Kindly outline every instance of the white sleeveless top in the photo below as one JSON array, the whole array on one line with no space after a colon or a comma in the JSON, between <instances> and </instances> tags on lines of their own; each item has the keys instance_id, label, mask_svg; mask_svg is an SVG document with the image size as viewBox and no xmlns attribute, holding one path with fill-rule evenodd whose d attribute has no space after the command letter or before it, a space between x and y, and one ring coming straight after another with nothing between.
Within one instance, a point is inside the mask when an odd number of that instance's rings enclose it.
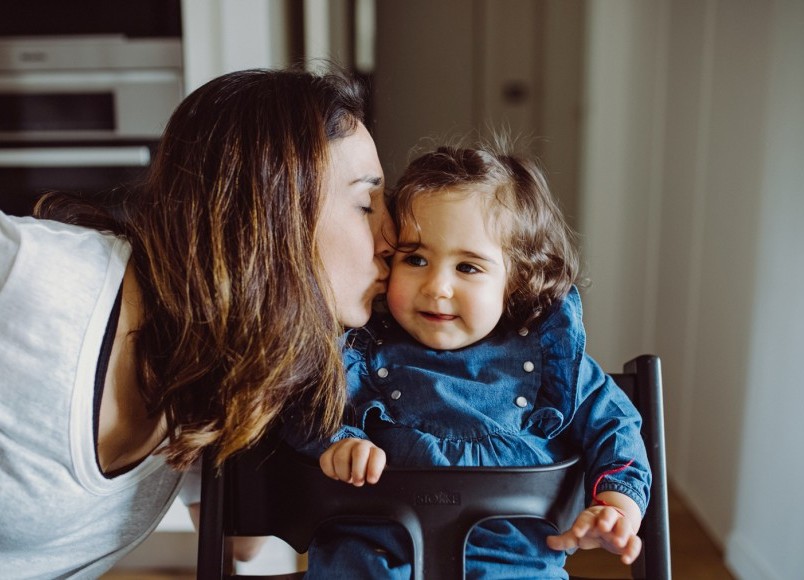
<instances>
[{"instance_id":1,"label":"white sleeveless top","mask_svg":"<svg viewBox=\"0 0 804 580\"><path fill-rule=\"evenodd\" d=\"M0 212L0 569L5 578L96 578L151 533L171 504L183 476L169 468L160 456L150 456L130 471L108 480L98 469L93 432L93 405L95 374L102 341L130 253L130 246L124 240L92 230L45 220L11 217Z\"/></svg>"}]
</instances>

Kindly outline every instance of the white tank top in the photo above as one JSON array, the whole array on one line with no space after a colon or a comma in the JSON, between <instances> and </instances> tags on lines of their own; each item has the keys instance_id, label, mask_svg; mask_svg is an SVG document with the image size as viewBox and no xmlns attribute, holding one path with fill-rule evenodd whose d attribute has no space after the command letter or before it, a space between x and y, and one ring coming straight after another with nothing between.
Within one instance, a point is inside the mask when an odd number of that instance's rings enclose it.
<instances>
[{"instance_id":1,"label":"white tank top","mask_svg":"<svg viewBox=\"0 0 804 580\"><path fill-rule=\"evenodd\" d=\"M0 560L4 578L96 578L151 533L174 499L183 476L167 467L161 456L150 456L130 471L109 480L98 469L93 438L93 401L95 373L102 340L130 253L130 246L124 240L92 230L45 220L11 217L0 212Z\"/></svg>"}]
</instances>

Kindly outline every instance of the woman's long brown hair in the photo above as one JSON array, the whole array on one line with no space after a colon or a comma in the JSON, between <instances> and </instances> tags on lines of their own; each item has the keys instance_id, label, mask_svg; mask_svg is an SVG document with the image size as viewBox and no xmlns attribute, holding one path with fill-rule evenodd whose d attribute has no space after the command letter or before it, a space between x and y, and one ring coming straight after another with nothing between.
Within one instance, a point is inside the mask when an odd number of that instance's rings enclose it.
<instances>
[{"instance_id":1,"label":"woman's long brown hair","mask_svg":"<svg viewBox=\"0 0 804 580\"><path fill-rule=\"evenodd\" d=\"M105 227L127 238L132 245L132 261L143 292L144 320L136 335L140 387L151 413L166 415L169 440L163 452L171 465L182 469L197 459L207 446L215 444L217 463L255 442L292 405L299 421L320 425L322 434L333 430L341 418L345 395L338 339L341 330L330 303L314 238L322 200L322 177L327 167L329 142L349 135L363 119L364 101L361 86L343 75L287 71L248 70L222 76L197 89L182 102L169 121L144 187L128 200L124 219L109 220ZM85 225L105 226L92 210L83 212ZM46 203L39 212L49 216Z\"/></svg>"}]
</instances>

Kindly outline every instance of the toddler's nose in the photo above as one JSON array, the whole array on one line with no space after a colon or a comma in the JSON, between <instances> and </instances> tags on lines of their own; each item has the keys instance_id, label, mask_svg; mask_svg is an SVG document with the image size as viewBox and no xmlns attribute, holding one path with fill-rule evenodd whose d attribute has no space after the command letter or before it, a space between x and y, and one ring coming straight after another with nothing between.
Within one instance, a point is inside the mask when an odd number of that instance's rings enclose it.
<instances>
[{"instance_id":1,"label":"toddler's nose","mask_svg":"<svg viewBox=\"0 0 804 580\"><path fill-rule=\"evenodd\" d=\"M452 297L453 293L452 286L448 276L438 273L436 273L428 278L423 286L422 291L425 296L432 299L447 299Z\"/></svg>"}]
</instances>

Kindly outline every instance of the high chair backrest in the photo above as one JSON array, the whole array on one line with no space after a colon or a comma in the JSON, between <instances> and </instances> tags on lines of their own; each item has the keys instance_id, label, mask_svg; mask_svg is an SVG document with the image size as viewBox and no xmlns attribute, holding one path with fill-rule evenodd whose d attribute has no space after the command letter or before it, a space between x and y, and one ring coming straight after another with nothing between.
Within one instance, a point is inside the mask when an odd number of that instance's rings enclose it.
<instances>
[{"instance_id":1,"label":"high chair backrest","mask_svg":"<svg viewBox=\"0 0 804 580\"><path fill-rule=\"evenodd\" d=\"M394 521L406 528L412 538L414 580L451 580L462 577L465 540L473 526L487 519L505 517L538 517L552 523L558 531L567 529L583 506L583 476L581 462L575 459L544 467L513 467L387 468L378 483L357 488L325 477L315 462L293 451L272 437L266 437L260 444L227 462L219 475L205 458L202 489L202 509L198 563L198 579L239 578L225 573L224 538L231 536L278 536L300 553L308 548L317 530L332 521L346 519ZM629 396L643 416L643 433L653 474L650 504L640 531L644 551L632 568L633 578L670 579L669 533L665 466L660 362L656 356L643 355L626 364L623 373L611 375Z\"/></svg>"}]
</instances>

